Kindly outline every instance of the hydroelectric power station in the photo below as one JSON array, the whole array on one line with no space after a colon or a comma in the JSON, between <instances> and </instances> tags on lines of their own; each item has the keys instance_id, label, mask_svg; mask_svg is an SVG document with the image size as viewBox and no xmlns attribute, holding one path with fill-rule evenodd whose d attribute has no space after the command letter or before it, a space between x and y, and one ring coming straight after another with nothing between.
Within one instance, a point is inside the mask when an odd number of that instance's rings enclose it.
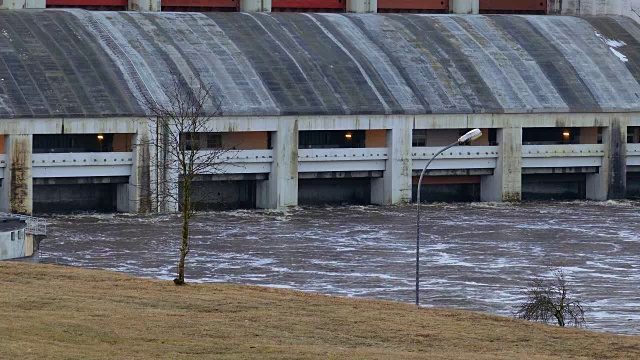
<instances>
[{"instance_id":1,"label":"hydroelectric power station","mask_svg":"<svg viewBox=\"0 0 640 360\"><path fill-rule=\"evenodd\" d=\"M533 198L571 198L601 200L640 196L640 27L633 17L629 1L595 2L590 7L552 1L519 2L515 8L498 1L404 2L402 10L385 1L310 2L295 7L292 1L241 1L227 7L224 1L212 1L207 8L181 1L110 3L94 0L69 4L62 0L4 3L3 7L51 8L0 11L0 179L0 211L23 214L81 210L136 212L175 211L175 205L160 203L154 195L159 178L179 178L157 165L157 149L139 144L164 135L153 130L144 99L166 103L172 76L187 88L212 85L211 109L220 103L220 114L211 121L211 132L198 134L210 150L225 146L232 149L225 171L203 174L200 185L217 195L206 207L278 208L316 203L394 204L413 201L419 171L433 154L471 128L481 128L485 135L473 143L448 151L435 161L426 185L426 200L518 201ZM97 11L62 9L73 5L88 9L147 10L151 12ZM220 12L169 12L160 10L214 11ZM292 13L288 11L322 11L326 13Z\"/></svg>"}]
</instances>

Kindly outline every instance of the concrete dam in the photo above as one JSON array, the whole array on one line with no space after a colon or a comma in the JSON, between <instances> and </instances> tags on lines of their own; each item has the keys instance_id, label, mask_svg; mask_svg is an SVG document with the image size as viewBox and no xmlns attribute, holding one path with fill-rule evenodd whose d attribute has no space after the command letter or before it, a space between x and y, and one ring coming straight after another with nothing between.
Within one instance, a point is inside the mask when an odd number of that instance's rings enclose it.
<instances>
[{"instance_id":1,"label":"concrete dam","mask_svg":"<svg viewBox=\"0 0 640 360\"><path fill-rule=\"evenodd\" d=\"M157 199L159 179L177 179L181 176L159 165L157 149L145 145L145 140L162 138L144 99L163 104L170 102L171 81L176 78L185 91L197 91L204 83L214 90L206 111L215 112L207 131L196 135L207 151L229 148L223 167L203 171L194 190L214 194L201 208L278 208L317 203L399 204L414 200L419 169L442 147L472 128L482 129L484 137L444 153L434 163L423 190L429 200L517 201L536 198L601 200L640 197L640 26L631 18L615 16L588 17L528 15L381 14L102 12L60 9L0 12L0 178L0 211L25 214L81 210L136 212L175 211L178 205Z\"/></svg>"}]
</instances>

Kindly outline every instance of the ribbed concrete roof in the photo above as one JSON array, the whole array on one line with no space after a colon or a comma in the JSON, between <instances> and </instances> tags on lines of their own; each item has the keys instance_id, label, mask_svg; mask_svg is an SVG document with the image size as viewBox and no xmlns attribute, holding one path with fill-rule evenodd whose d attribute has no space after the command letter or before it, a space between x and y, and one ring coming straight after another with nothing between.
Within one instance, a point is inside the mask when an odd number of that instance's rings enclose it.
<instances>
[{"instance_id":1,"label":"ribbed concrete roof","mask_svg":"<svg viewBox=\"0 0 640 360\"><path fill-rule=\"evenodd\" d=\"M215 14L185 13L138 13L49 10L45 11L2 11L0 18L0 117L99 116L135 116L144 114L143 99L146 93L158 101L164 101L172 72L189 79L196 75L214 86L215 102L221 101L224 115L355 114L384 114L633 111L640 110L640 27L630 19L619 17L584 18L552 16L459 16L223 13Z\"/></svg>"}]
</instances>

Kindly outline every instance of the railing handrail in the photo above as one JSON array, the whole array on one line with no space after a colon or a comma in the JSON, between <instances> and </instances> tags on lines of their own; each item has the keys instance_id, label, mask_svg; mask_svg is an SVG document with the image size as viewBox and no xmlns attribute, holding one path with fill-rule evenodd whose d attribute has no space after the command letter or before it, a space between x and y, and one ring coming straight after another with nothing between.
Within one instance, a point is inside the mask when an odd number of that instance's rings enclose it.
<instances>
[{"instance_id":1,"label":"railing handrail","mask_svg":"<svg viewBox=\"0 0 640 360\"><path fill-rule=\"evenodd\" d=\"M27 215L10 213L0 213L0 218L14 218L26 221L26 232L30 234L37 235L46 235L48 222L44 218L40 218Z\"/></svg>"},{"instance_id":2,"label":"railing handrail","mask_svg":"<svg viewBox=\"0 0 640 360\"><path fill-rule=\"evenodd\" d=\"M632 155L640 155L640 143L628 143L627 146L627 152ZM636 153L638 154L633 154Z\"/></svg>"},{"instance_id":3,"label":"railing handrail","mask_svg":"<svg viewBox=\"0 0 640 360\"><path fill-rule=\"evenodd\" d=\"M356 161L379 160L386 160L388 157L388 148L316 148L312 149L298 149L298 161L302 162L321 161Z\"/></svg>"},{"instance_id":4,"label":"railing handrail","mask_svg":"<svg viewBox=\"0 0 640 360\"><path fill-rule=\"evenodd\" d=\"M80 152L76 153L36 153L32 154L32 163L34 167L66 166L102 166L125 165L131 165L133 162L133 152Z\"/></svg>"},{"instance_id":5,"label":"railing handrail","mask_svg":"<svg viewBox=\"0 0 640 360\"><path fill-rule=\"evenodd\" d=\"M603 144L568 144L564 145L522 145L522 157L526 158L564 157L599 157L604 156L605 148Z\"/></svg>"},{"instance_id":6,"label":"railing handrail","mask_svg":"<svg viewBox=\"0 0 640 360\"><path fill-rule=\"evenodd\" d=\"M499 158L499 146L459 146L446 151L441 154L434 161L438 162L438 161L454 159L476 159ZM424 160L429 159L442 149L442 147L413 147L411 153L413 160Z\"/></svg>"}]
</instances>

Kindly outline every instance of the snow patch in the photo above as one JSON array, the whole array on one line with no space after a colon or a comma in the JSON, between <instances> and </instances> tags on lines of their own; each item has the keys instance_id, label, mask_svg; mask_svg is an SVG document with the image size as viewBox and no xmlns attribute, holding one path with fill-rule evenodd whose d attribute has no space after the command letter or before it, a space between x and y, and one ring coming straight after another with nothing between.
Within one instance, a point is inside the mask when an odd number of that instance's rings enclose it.
<instances>
[{"instance_id":1,"label":"snow patch","mask_svg":"<svg viewBox=\"0 0 640 360\"><path fill-rule=\"evenodd\" d=\"M628 58L623 54L619 51L616 49L623 47L627 45L625 42L606 38L606 37L598 32L595 32L595 35L608 46L611 52L623 62L628 62Z\"/></svg>"}]
</instances>

